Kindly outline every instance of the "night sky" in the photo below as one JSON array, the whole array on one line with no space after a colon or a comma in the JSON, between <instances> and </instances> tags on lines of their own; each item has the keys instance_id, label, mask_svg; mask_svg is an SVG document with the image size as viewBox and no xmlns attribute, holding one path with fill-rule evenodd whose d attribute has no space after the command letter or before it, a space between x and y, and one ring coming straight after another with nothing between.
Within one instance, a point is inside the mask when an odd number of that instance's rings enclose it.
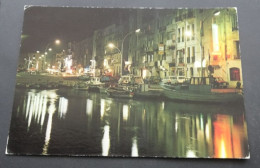
<instances>
[{"instance_id":1,"label":"night sky","mask_svg":"<svg viewBox=\"0 0 260 168\"><path fill-rule=\"evenodd\" d=\"M66 48L68 42L73 41L78 41L83 40L93 35L94 30L98 29L103 28L114 23L118 24L118 23L127 19L129 14L130 9L96 8L85 8L49 7L30 7L25 10L24 19L23 31L22 36L22 44L21 53L36 52L37 50L44 51L47 44L55 41L55 39L61 39L61 44L58 49Z\"/></svg>"}]
</instances>

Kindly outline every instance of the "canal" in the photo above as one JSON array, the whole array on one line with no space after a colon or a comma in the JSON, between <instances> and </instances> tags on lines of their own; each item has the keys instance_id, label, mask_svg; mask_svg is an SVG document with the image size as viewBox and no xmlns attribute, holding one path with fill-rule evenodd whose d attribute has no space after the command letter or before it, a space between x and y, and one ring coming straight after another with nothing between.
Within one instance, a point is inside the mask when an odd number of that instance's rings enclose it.
<instances>
[{"instance_id":1,"label":"canal","mask_svg":"<svg viewBox=\"0 0 260 168\"><path fill-rule=\"evenodd\" d=\"M163 100L143 99L121 99L111 98L106 95L102 94L76 90L48 90L20 89L16 88L7 150L8 154L58 155L109 156L126 156L141 157L145 156L150 157L156 156L161 157L185 157L242 158L249 156L248 146L247 131L243 105L216 105L183 103Z\"/></svg>"}]
</instances>

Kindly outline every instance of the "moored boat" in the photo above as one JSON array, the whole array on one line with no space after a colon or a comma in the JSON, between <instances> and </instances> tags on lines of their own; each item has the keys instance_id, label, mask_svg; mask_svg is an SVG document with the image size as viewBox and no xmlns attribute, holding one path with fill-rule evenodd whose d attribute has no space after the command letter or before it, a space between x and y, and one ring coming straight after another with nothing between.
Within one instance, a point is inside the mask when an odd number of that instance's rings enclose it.
<instances>
[{"instance_id":1,"label":"moored boat","mask_svg":"<svg viewBox=\"0 0 260 168\"><path fill-rule=\"evenodd\" d=\"M106 90L107 94L111 97L120 98L133 98L134 94L134 91L127 87L119 86L121 87L111 87Z\"/></svg>"},{"instance_id":2,"label":"moored boat","mask_svg":"<svg viewBox=\"0 0 260 168\"><path fill-rule=\"evenodd\" d=\"M100 83L100 78L98 77L91 77L89 81L86 82L87 86L88 86L88 90L91 91L100 91L100 87L104 87L105 84L101 82Z\"/></svg>"},{"instance_id":3,"label":"moored boat","mask_svg":"<svg viewBox=\"0 0 260 168\"><path fill-rule=\"evenodd\" d=\"M189 84L183 85L179 85L168 87L165 85L161 85L161 86L164 90L163 94L166 98L174 100L186 101L195 102L200 102L219 103L224 103L242 101L243 99L242 93L237 89L229 89L231 90L223 89L214 89L212 88L212 84L209 77L192 77Z\"/></svg>"}]
</instances>

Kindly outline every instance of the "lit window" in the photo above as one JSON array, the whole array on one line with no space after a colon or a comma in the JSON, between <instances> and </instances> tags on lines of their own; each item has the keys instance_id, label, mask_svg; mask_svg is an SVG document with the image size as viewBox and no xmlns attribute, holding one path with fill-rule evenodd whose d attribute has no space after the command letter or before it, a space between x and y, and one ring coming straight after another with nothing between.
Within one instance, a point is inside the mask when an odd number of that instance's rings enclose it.
<instances>
[{"instance_id":1,"label":"lit window","mask_svg":"<svg viewBox=\"0 0 260 168\"><path fill-rule=\"evenodd\" d=\"M240 81L240 69L238 68L230 68L230 80L233 81Z\"/></svg>"}]
</instances>

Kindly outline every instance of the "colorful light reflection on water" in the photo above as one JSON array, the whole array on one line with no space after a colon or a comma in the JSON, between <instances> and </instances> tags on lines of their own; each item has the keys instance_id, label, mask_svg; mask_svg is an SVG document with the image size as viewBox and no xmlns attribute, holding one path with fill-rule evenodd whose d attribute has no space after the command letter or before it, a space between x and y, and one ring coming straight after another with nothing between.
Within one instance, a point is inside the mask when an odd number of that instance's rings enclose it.
<instances>
[{"instance_id":1,"label":"colorful light reflection on water","mask_svg":"<svg viewBox=\"0 0 260 168\"><path fill-rule=\"evenodd\" d=\"M143 156L176 157L183 157L194 158L198 157L227 158L243 158L249 156L246 124L244 116L244 109L243 105L229 105L225 106L219 105L210 105L177 103L168 101L115 99L110 98L105 95L80 91L71 90L64 92L57 90L16 90L16 93L8 144L8 152L16 154L59 155L79 155L102 156L130 156L134 157Z\"/></svg>"}]
</instances>

